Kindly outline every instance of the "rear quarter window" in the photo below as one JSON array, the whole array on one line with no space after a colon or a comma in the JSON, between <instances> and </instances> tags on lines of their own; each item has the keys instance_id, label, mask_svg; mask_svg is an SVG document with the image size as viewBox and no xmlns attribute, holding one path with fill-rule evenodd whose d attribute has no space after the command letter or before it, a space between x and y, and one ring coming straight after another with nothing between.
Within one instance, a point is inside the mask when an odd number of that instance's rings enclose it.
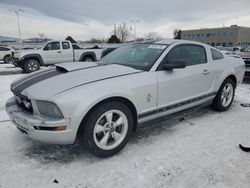
<instances>
[{"instance_id":1,"label":"rear quarter window","mask_svg":"<svg viewBox=\"0 0 250 188\"><path fill-rule=\"evenodd\" d=\"M70 47L69 43L67 42L62 42L62 45L63 49L69 49Z\"/></svg>"},{"instance_id":2,"label":"rear quarter window","mask_svg":"<svg viewBox=\"0 0 250 188\"><path fill-rule=\"evenodd\" d=\"M224 58L224 55L220 52L216 50L212 49L211 48L212 59L215 60L219 60Z\"/></svg>"}]
</instances>

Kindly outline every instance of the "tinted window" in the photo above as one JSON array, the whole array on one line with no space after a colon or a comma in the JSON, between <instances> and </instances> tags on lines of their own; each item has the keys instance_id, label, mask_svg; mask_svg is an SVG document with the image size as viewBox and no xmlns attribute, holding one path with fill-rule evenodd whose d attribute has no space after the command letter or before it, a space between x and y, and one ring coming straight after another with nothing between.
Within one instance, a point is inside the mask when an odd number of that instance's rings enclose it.
<instances>
[{"instance_id":1,"label":"tinted window","mask_svg":"<svg viewBox=\"0 0 250 188\"><path fill-rule=\"evenodd\" d=\"M10 49L4 47L0 47L0 51L9 51Z\"/></svg>"},{"instance_id":2,"label":"tinted window","mask_svg":"<svg viewBox=\"0 0 250 188\"><path fill-rule=\"evenodd\" d=\"M62 42L62 45L63 49L69 49L70 47L69 43L67 42Z\"/></svg>"},{"instance_id":3,"label":"tinted window","mask_svg":"<svg viewBox=\"0 0 250 188\"><path fill-rule=\"evenodd\" d=\"M60 43L58 42L52 42L48 44L47 44L44 49L45 50L60 50Z\"/></svg>"},{"instance_id":4,"label":"tinted window","mask_svg":"<svg viewBox=\"0 0 250 188\"><path fill-rule=\"evenodd\" d=\"M101 59L104 63L113 64L118 64L131 67L142 70L149 70L167 47L167 45L155 44L150 44L147 43L143 44L134 44L123 46L113 51Z\"/></svg>"},{"instance_id":5,"label":"tinted window","mask_svg":"<svg viewBox=\"0 0 250 188\"><path fill-rule=\"evenodd\" d=\"M196 65L198 64L202 64L207 62L205 49L201 46L197 45L180 45L175 47L168 53L167 58L167 62L171 62L179 60L185 61L186 62L186 66Z\"/></svg>"},{"instance_id":6,"label":"tinted window","mask_svg":"<svg viewBox=\"0 0 250 188\"><path fill-rule=\"evenodd\" d=\"M220 52L216 50L212 49L211 50L213 60L216 60L223 59L223 54Z\"/></svg>"}]
</instances>

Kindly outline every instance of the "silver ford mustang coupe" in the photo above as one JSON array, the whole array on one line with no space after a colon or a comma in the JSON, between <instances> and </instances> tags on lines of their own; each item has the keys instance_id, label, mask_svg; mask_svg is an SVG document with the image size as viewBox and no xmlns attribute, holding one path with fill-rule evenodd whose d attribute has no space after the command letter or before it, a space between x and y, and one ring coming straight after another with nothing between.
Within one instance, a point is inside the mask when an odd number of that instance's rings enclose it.
<instances>
[{"instance_id":1,"label":"silver ford mustang coupe","mask_svg":"<svg viewBox=\"0 0 250 188\"><path fill-rule=\"evenodd\" d=\"M115 50L106 56L99 62L76 62L59 64L54 67L30 74L12 83L11 90L14 95L6 104L6 109L12 121L21 132L32 139L51 144L71 144L78 140L91 152L100 157L108 157L120 151L127 143L132 132L136 130L138 124L203 104L210 104L216 111L225 111L230 107L233 101L236 86L242 82L245 70L243 59L225 56L218 50L205 44L195 42L179 40L161 40L163 41L146 42L126 45Z\"/></svg>"}]
</instances>

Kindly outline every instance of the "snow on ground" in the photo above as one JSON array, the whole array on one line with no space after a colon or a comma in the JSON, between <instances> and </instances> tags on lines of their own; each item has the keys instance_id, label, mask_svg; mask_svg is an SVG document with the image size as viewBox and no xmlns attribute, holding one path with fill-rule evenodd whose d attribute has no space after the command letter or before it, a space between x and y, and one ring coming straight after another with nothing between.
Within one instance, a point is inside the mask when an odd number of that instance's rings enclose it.
<instances>
[{"instance_id":1,"label":"snow on ground","mask_svg":"<svg viewBox=\"0 0 250 188\"><path fill-rule=\"evenodd\" d=\"M241 103L250 102L250 85L246 83L238 87L234 103L229 111L222 113L214 112L208 107L200 109L191 110L173 117L153 123L140 129L134 134L126 147L118 154L112 157L105 159L101 159L93 156L85 151L77 144L69 146L46 145L30 140L18 132L11 122L0 123L0 188L10 188L17 187L21 188L48 187L80 188L109 187L124 187L133 188L141 187L145 188L162 187L192 188L215 187L222 188L226 187L239 188L250 188L250 154L242 152L238 147L239 143L250 146L250 108L245 108L240 106ZM10 82L21 75L18 69L8 65L0 64L0 119L8 118L3 111L4 104L9 96L11 96L9 89ZM11 74L1 76L2 72L13 70ZM56 179L59 183L57 184L52 182Z\"/></svg>"}]
</instances>

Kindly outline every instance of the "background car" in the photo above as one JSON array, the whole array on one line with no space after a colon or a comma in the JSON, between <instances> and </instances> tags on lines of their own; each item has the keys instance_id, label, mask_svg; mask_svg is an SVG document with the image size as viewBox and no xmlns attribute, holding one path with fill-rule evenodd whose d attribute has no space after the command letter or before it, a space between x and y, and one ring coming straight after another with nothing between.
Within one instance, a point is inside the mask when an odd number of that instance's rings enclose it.
<instances>
[{"instance_id":1,"label":"background car","mask_svg":"<svg viewBox=\"0 0 250 188\"><path fill-rule=\"evenodd\" d=\"M241 50L241 51L238 55L244 60L246 68L245 70L245 74L244 78L249 79L250 77L250 46L249 46L245 48Z\"/></svg>"},{"instance_id":2,"label":"background car","mask_svg":"<svg viewBox=\"0 0 250 188\"><path fill-rule=\"evenodd\" d=\"M36 71L40 69L40 66L47 66L65 62L76 62L80 61L85 62L96 61L100 59L102 54L102 49L98 48L85 48L87 49L78 48L76 44L75 43L72 47L72 43L69 41L65 40L66 41L50 41L46 43L43 45L31 50L23 50L17 51L13 54L14 64L18 66L24 70L24 72L28 73Z\"/></svg>"},{"instance_id":3,"label":"background car","mask_svg":"<svg viewBox=\"0 0 250 188\"><path fill-rule=\"evenodd\" d=\"M6 63L10 63L12 59L11 56L11 52L13 51L12 48L4 46L0 46L0 62L2 60Z\"/></svg>"}]
</instances>

